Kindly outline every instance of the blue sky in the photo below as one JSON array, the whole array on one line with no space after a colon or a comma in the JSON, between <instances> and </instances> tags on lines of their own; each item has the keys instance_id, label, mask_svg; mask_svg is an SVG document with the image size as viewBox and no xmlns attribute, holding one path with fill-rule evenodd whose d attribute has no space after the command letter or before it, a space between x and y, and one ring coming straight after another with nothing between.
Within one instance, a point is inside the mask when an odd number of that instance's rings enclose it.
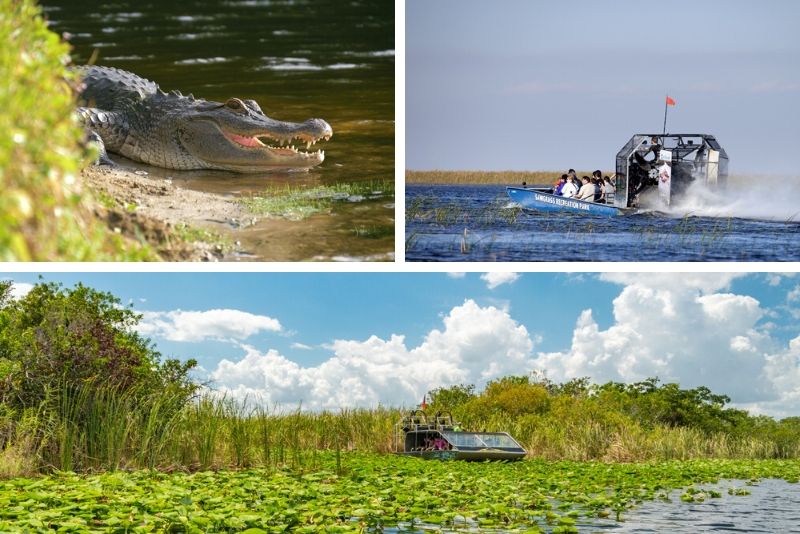
<instances>
[{"instance_id":1,"label":"blue sky","mask_svg":"<svg viewBox=\"0 0 800 534\"><path fill-rule=\"evenodd\" d=\"M633 133L662 131L665 91L678 102L670 111L668 131L715 134L730 156L732 172L798 174L793 155L800 140L800 37L795 25L800 18L800 3L788 0L752 1L730 0L651 2L620 0L613 2L504 0L493 4L472 0L406 1L406 167L410 169L538 170L612 168L614 155Z\"/></svg>"},{"instance_id":2,"label":"blue sky","mask_svg":"<svg viewBox=\"0 0 800 534\"><path fill-rule=\"evenodd\" d=\"M199 359L204 375L232 396L265 396L270 402L330 409L346 405L410 404L431 387L462 382L482 384L493 377L542 370L555 381L587 375L599 380L631 381L656 375L688 386L705 385L732 396L740 406L775 415L800 414L800 370L800 278L791 274L619 273L343 273L44 273L42 278L72 287L77 282L112 293L144 315L141 333L153 339L164 356ZM13 280L21 293L40 279L36 273L8 273L0 278Z\"/></svg>"}]
</instances>

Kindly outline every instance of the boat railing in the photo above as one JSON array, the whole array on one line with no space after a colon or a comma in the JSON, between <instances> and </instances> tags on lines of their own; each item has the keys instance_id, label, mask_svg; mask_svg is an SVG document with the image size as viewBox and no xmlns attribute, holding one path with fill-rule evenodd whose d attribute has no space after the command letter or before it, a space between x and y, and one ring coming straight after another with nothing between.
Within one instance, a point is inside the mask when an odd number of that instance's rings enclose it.
<instances>
[{"instance_id":1,"label":"boat railing","mask_svg":"<svg viewBox=\"0 0 800 534\"><path fill-rule=\"evenodd\" d=\"M448 430L452 429L456 425L453 420L451 413L447 411L436 412L435 419L435 428L438 430Z\"/></svg>"}]
</instances>

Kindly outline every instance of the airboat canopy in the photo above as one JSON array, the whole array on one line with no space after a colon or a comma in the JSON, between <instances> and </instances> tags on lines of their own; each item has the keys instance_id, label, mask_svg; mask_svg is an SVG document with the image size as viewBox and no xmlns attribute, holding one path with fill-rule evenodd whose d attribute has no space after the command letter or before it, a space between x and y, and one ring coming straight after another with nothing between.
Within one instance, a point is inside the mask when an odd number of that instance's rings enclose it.
<instances>
[{"instance_id":1,"label":"airboat canopy","mask_svg":"<svg viewBox=\"0 0 800 534\"><path fill-rule=\"evenodd\" d=\"M725 187L728 174L728 155L711 134L635 134L616 155L615 206L623 208L637 206L640 194L649 188L658 188L658 195L667 207L673 201L681 197L692 183L699 181L712 189Z\"/></svg>"},{"instance_id":2,"label":"airboat canopy","mask_svg":"<svg viewBox=\"0 0 800 534\"><path fill-rule=\"evenodd\" d=\"M394 447L397 454L433 459L490 460L515 460L524 458L526 451L519 443L506 432L474 432L462 430L459 424L454 422L449 412L438 412L430 422L427 416L421 409L412 412L395 425L395 434Z\"/></svg>"}]
</instances>

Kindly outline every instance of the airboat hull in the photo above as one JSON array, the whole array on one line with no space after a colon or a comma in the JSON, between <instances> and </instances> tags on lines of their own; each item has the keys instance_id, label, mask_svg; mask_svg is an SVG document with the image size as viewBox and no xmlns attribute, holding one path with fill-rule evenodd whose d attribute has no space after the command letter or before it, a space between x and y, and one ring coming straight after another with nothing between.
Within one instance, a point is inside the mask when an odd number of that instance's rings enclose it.
<instances>
[{"instance_id":1,"label":"airboat hull","mask_svg":"<svg viewBox=\"0 0 800 534\"><path fill-rule=\"evenodd\" d=\"M563 197L544 192L540 190L515 187L507 187L507 193L510 198L524 208L544 212L570 212L612 217L623 214L625 210L609 205L601 204Z\"/></svg>"},{"instance_id":2,"label":"airboat hull","mask_svg":"<svg viewBox=\"0 0 800 534\"><path fill-rule=\"evenodd\" d=\"M507 451L495 449L484 449L480 450L447 450L419 451L399 452L398 454L406 456L411 456L425 459L440 460L482 461L493 460L499 460L512 461L524 459L527 454L523 451Z\"/></svg>"}]
</instances>

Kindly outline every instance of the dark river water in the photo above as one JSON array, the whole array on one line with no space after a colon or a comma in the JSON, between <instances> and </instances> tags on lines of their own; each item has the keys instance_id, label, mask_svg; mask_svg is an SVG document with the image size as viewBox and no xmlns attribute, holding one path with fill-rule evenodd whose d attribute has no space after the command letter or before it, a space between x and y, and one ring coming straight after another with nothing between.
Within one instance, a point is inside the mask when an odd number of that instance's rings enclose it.
<instances>
[{"instance_id":1,"label":"dark river water","mask_svg":"<svg viewBox=\"0 0 800 534\"><path fill-rule=\"evenodd\" d=\"M54 32L71 34L73 63L80 64L93 60L95 64L122 68L152 80L168 91L176 89L205 99L223 101L232 96L255 99L269 117L296 122L318 116L331 124L335 136L320 146L327 157L322 165L308 172L251 174L164 171L179 186L233 197L252 194L273 186L326 186L358 182L394 182L394 3L386 0L357 1L313 0L142 1L124 0L102 2L44 0L41 4ZM394 198L392 192L382 198L336 203L331 213L304 220L256 225L245 230L231 230L241 243L242 258L287 260L326 259L393 259L394 246Z\"/></svg>"},{"instance_id":2,"label":"dark river water","mask_svg":"<svg viewBox=\"0 0 800 534\"><path fill-rule=\"evenodd\" d=\"M713 206L692 206L669 214L650 212L612 218L573 213L543 213L520 209L507 196L503 185L406 185L406 202L405 256L408 261L795 261L800 260L800 200L789 202L785 199L758 198L758 211L738 198Z\"/></svg>"}]
</instances>

